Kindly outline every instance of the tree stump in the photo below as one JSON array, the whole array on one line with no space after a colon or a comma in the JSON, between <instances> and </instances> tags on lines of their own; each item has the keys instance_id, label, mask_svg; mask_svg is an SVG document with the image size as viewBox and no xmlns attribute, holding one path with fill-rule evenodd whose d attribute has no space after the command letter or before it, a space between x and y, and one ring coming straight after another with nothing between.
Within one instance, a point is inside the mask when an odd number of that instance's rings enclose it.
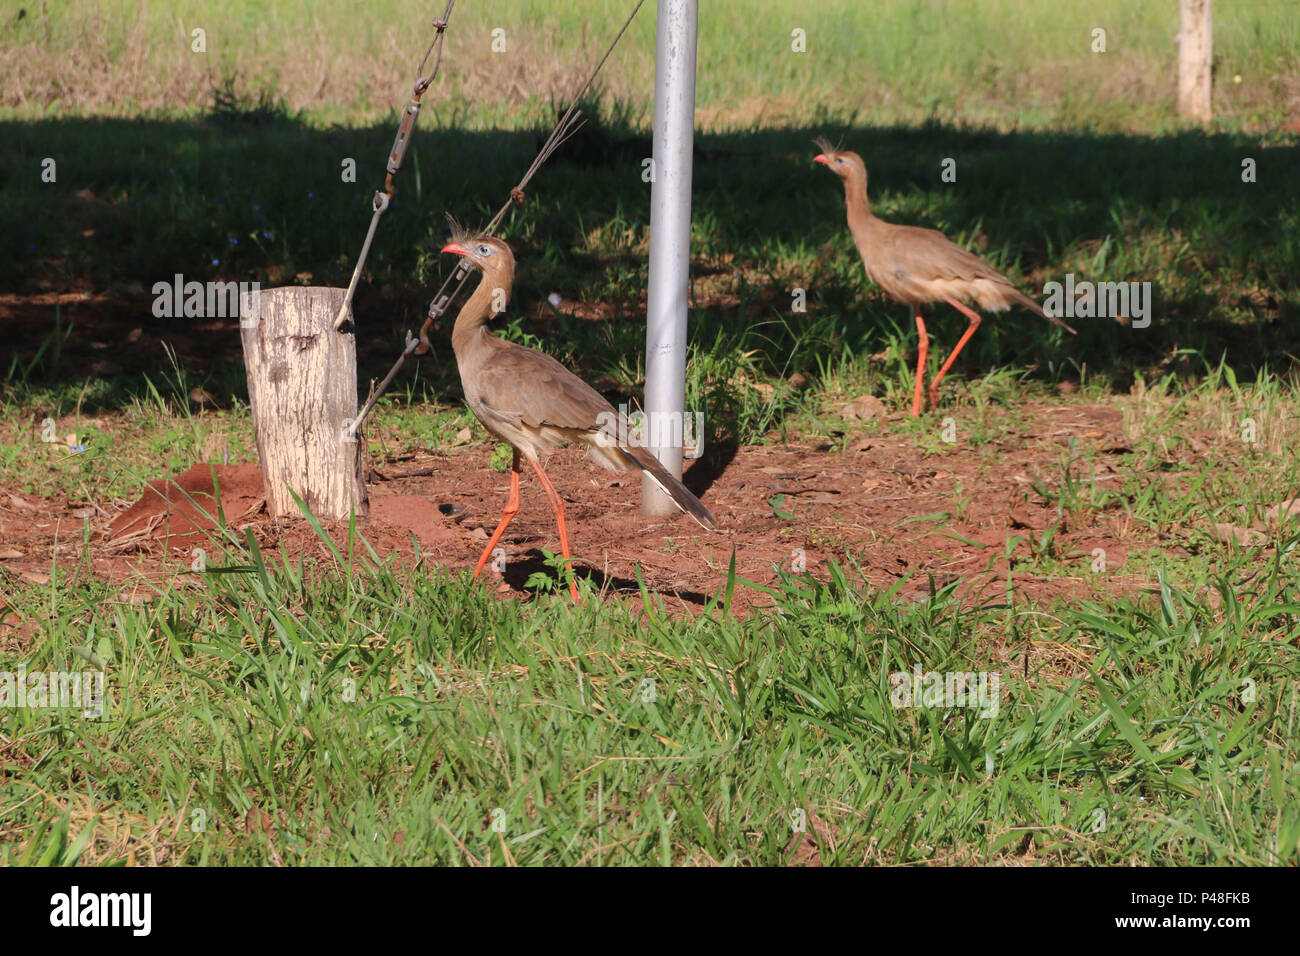
<instances>
[{"instance_id":1,"label":"tree stump","mask_svg":"<svg viewBox=\"0 0 1300 956\"><path fill-rule=\"evenodd\" d=\"M247 372L247 380L268 509L271 515L300 517L302 513L289 489L293 490L317 518L335 520L368 513L361 440L347 432L358 411L355 335L334 330L332 325L345 296L344 289L317 287L284 287L257 292L255 305L247 310L241 305L241 337Z\"/></svg>"}]
</instances>

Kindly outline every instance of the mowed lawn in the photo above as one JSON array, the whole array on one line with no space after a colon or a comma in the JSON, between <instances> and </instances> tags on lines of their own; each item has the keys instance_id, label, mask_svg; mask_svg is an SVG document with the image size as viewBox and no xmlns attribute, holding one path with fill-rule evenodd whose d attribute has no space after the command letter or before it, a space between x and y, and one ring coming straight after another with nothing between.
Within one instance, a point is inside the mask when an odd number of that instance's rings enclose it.
<instances>
[{"instance_id":1,"label":"mowed lawn","mask_svg":"<svg viewBox=\"0 0 1300 956\"><path fill-rule=\"evenodd\" d=\"M462 571L374 548L363 523L304 555L228 528L214 534L207 570L112 549L97 525L150 481L203 461L256 462L242 366L184 321L153 318L149 289L179 272L192 279L346 284L428 31L429 4L215 2L179 16L132 3L76 3L4 16L0 175L0 322L18 331L0 357L0 528L19 529L0 543L0 672L103 671L107 713L0 707L0 861L7 863L262 864L1287 864L1300 860L1297 415L1300 198L1297 116L1300 11L1275 0L1215 3L1215 126L1191 130L1171 116L1178 4L1101 2L704 3L701 9L688 407L705 409L709 467L741 448L819 447L848 456L875 437L901 438L923 464L998 468L1008 427L1045 428L1021 410L1046 402L1112 410L1122 418L1122 445L1060 439L1060 466L1024 477L1023 501L1051 509L1060 532L1097 520L1139 541L1106 599L1028 598L1011 581L974 602L952 581L907 568L893 588L870 583L880 550L858 542L802 569L787 563L758 582L720 563L716 589L688 608L648 587L569 602L553 567L503 598ZM455 8L442 64L357 298L363 378L384 374L447 272L444 212L474 224L492 216L634 3L473 3ZM585 106L589 125L544 168L501 229L522 266L502 334L553 353L617 403L642 394L649 187L644 181L654 42L652 2L640 13ZM909 315L868 283L846 228L839 183L810 161L820 134L863 154L880 216L944 230L1035 293L1063 277L1152 284L1151 326L1083 318L1073 338L1022 312L987 320L946 381L942 405L919 419L846 420L845 404L870 394L896 413L909 402L916 339ZM444 321L432 355L398 378L366 436L374 463L458 447L478 473L506 464L464 408ZM1012 501L993 520L1020 549L1015 570L1050 583L1107 572L1015 523ZM996 677L996 701L900 700L901 675ZM938 310L931 374L965 323ZM706 541L680 534L671 561L699 565ZM792 543L801 541L801 506L772 499ZM77 515L46 528L31 501Z\"/></svg>"}]
</instances>

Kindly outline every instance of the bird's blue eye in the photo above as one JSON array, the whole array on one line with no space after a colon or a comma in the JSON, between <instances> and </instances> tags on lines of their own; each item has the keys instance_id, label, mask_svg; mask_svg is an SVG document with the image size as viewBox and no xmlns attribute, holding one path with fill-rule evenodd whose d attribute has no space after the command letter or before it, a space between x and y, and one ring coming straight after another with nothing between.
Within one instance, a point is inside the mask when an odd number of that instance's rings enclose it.
<instances>
[{"instance_id":1,"label":"bird's blue eye","mask_svg":"<svg viewBox=\"0 0 1300 956\"><path fill-rule=\"evenodd\" d=\"M489 256L492 254L492 250L487 244L480 244L477 249L478 254L481 256Z\"/></svg>"}]
</instances>

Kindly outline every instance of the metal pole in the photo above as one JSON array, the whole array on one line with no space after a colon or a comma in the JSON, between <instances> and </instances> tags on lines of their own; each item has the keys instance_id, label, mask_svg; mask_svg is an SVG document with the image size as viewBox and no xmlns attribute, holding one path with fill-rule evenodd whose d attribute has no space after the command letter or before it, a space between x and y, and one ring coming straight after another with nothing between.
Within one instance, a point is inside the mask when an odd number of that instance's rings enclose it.
<instances>
[{"instance_id":1,"label":"metal pole","mask_svg":"<svg viewBox=\"0 0 1300 956\"><path fill-rule=\"evenodd\" d=\"M690 249L692 168L698 0L658 0L657 22L656 77L651 198L645 411L647 415L644 436L650 451L679 479L682 473L688 288ZM665 516L677 512L674 502L647 476L643 476L642 513L649 516Z\"/></svg>"}]
</instances>

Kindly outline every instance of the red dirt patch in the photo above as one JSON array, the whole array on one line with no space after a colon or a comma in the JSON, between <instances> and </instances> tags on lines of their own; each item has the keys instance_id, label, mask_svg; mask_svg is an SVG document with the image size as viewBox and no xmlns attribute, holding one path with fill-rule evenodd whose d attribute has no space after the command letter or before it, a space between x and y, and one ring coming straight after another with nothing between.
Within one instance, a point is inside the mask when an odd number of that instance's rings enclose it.
<instances>
[{"instance_id":1,"label":"red dirt patch","mask_svg":"<svg viewBox=\"0 0 1300 956\"><path fill-rule=\"evenodd\" d=\"M400 546L402 550L411 550L412 535L419 544L422 553L441 558L459 554L463 550L464 536L448 517L441 512L436 502L419 494L401 494L372 488L370 494L370 513L366 528L384 533L386 537L405 538Z\"/></svg>"},{"instance_id":2,"label":"red dirt patch","mask_svg":"<svg viewBox=\"0 0 1300 956\"><path fill-rule=\"evenodd\" d=\"M298 527L295 521L272 522L262 513L265 502L261 469L251 465L223 466L200 462L181 475L150 482L141 498L112 520L107 529L107 543L119 546L133 539L147 538L161 541L166 547L183 548L187 543L173 539L203 535L217 529L216 516L224 513L229 527L240 528L250 524L260 529L271 524L285 537L301 537L300 547L307 548L321 544L308 527ZM385 488L373 493L369 517L361 523L367 538L381 537L397 550L413 551L412 538L424 553L442 556L459 551L464 537L433 501L419 495L394 493ZM220 513L217 502L218 486L220 491Z\"/></svg>"},{"instance_id":3,"label":"red dirt patch","mask_svg":"<svg viewBox=\"0 0 1300 956\"><path fill-rule=\"evenodd\" d=\"M1121 505L1062 516L1033 490L1035 476L1054 486L1060 479L1061 454L1069 442L1097 452L1092 481L1122 486L1125 445L1116 408L1035 403L982 446L955 445L928 452L908 433L893 434L899 414L882 424L879 433L851 432L835 445L794 443L742 448L717 463L694 462L685 479L719 517L720 531L707 534L684 515L661 520L640 515L638 476L613 474L594 466L575 448L552 455L546 466L564 498L579 574L625 599L638 600L637 569L649 587L678 609L698 608L724 585L733 550L739 575L759 585L772 584L776 567L804 564L814 577L826 578L828 561L856 561L873 586L890 587L907 577L899 599L924 599L931 586L955 582L969 602L1014 600L1100 599L1147 585L1146 575L1126 575L1127 556L1134 547L1179 552L1178 541L1124 521ZM213 473L222 487L222 508L232 529L251 531L265 551L333 558L305 520L269 518L260 508L260 473L255 466L202 466L150 484L141 499L114 517L114 507L0 493L0 541L22 554L0 559L0 565L33 584L52 562L79 554L81 521L102 533L89 573L115 582L147 580L160 587L175 586L177 572L188 570L199 532L211 527L180 489L214 515ZM509 476L489 468L490 446L482 444L444 450L396 465L377 461L369 476L371 514L357 529L380 555L459 568L473 567L506 498ZM541 550L559 550L551 512L537 483L524 476L520 513L502 542L508 564L502 577L488 572L483 586L526 599L529 575L545 567ZM735 599L739 608L770 603L762 591L740 588ZM326 530L341 549L347 547L347 523L326 523ZM1097 547L1106 551L1106 573L1091 573L1092 553ZM212 540L204 546L217 561L224 548ZM1048 539L1053 551L1045 557L1032 542Z\"/></svg>"},{"instance_id":4,"label":"red dirt patch","mask_svg":"<svg viewBox=\"0 0 1300 956\"><path fill-rule=\"evenodd\" d=\"M191 535L217 528L217 515L224 514L228 523L233 526L255 514L264 505L263 484L260 468L248 465L227 466L199 463L179 476L151 481L141 498L113 520L108 528L108 540L113 543L129 537L150 536L166 539ZM220 507L214 482L220 488Z\"/></svg>"}]
</instances>

